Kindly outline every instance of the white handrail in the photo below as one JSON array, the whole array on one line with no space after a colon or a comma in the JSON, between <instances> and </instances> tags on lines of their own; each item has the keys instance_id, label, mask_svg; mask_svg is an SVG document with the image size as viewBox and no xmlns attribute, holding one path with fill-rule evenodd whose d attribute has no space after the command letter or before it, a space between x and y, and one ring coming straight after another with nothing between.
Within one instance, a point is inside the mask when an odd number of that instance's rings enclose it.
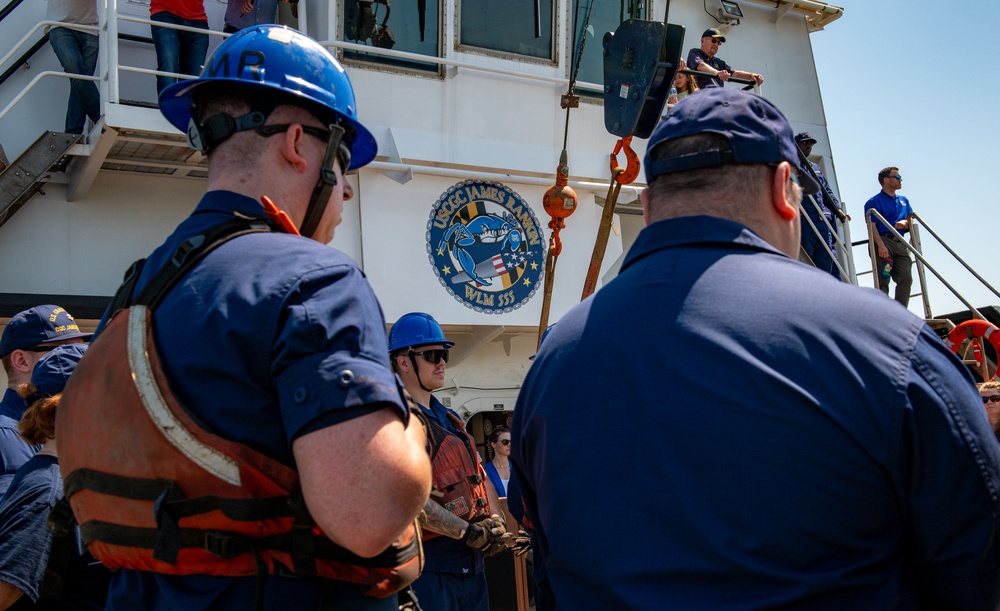
<instances>
[{"instance_id":1,"label":"white handrail","mask_svg":"<svg viewBox=\"0 0 1000 611\"><path fill-rule=\"evenodd\" d=\"M44 71L35 76L26 87L23 88L0 113L0 119L3 119L6 115L28 92L38 82L44 77L51 76L56 76L81 80L87 80L97 82L101 81L100 77L94 76L87 76L57 71Z\"/></svg>"},{"instance_id":2,"label":"white handrail","mask_svg":"<svg viewBox=\"0 0 1000 611\"><path fill-rule=\"evenodd\" d=\"M53 21L42 21L29 31L9 52L0 59L0 66L3 66L32 36L36 32L43 27L63 27L69 29L91 32L98 36L100 31L98 26L91 26Z\"/></svg>"}]
</instances>

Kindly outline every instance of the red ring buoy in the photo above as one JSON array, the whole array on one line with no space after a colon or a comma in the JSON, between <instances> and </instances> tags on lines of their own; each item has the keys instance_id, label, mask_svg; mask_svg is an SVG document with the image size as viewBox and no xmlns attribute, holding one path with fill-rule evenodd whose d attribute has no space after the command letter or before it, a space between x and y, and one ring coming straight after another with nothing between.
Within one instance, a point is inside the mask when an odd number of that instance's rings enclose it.
<instances>
[{"instance_id":1,"label":"red ring buoy","mask_svg":"<svg viewBox=\"0 0 1000 611\"><path fill-rule=\"evenodd\" d=\"M1000 328L987 321L979 319L973 319L961 323L952 329L944 342L951 350L957 354L959 346L967 339L974 337L982 338L990 342L997 354L1000 355Z\"/></svg>"}]
</instances>

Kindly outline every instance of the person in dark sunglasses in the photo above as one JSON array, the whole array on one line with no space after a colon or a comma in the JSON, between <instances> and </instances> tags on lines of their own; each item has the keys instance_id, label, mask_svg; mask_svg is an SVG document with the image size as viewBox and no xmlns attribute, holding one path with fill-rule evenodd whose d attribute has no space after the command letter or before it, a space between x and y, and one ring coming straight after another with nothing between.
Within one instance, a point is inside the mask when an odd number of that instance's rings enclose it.
<instances>
[{"instance_id":1,"label":"person in dark sunglasses","mask_svg":"<svg viewBox=\"0 0 1000 611\"><path fill-rule=\"evenodd\" d=\"M990 424L999 442L1000 440L1000 381L991 380L977 385Z\"/></svg>"},{"instance_id":2,"label":"person in dark sunglasses","mask_svg":"<svg viewBox=\"0 0 1000 611\"><path fill-rule=\"evenodd\" d=\"M492 452L492 460L484 465L486 473L497 492L498 496L503 497L507 496L506 492L511 474L509 458L511 450L510 446L511 440L510 430L504 426L498 426L492 430L489 441Z\"/></svg>"},{"instance_id":3,"label":"person in dark sunglasses","mask_svg":"<svg viewBox=\"0 0 1000 611\"><path fill-rule=\"evenodd\" d=\"M443 387L449 350L455 343L448 339L435 319L427 313L413 312L399 318L389 332L389 355L392 366L406 390L426 418L432 463L432 492L419 519L424 539L425 565L423 574L411 585L422 609L441 611L488 611L489 604L484 557L504 550L513 536L505 530L503 512L496 491L485 475L473 439L466 430L462 419L433 396L432 392Z\"/></svg>"}]
</instances>

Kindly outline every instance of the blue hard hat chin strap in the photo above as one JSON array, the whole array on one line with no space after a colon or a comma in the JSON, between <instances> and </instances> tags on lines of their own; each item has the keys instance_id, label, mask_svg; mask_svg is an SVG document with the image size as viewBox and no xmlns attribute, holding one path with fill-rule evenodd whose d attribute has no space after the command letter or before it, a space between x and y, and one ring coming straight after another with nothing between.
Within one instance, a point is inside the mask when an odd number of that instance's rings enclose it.
<instances>
[{"instance_id":1,"label":"blue hard hat chin strap","mask_svg":"<svg viewBox=\"0 0 1000 611\"><path fill-rule=\"evenodd\" d=\"M423 384L421 376L416 361L415 351L410 347L408 351L408 356L414 369L418 382L419 386L425 391L430 393L434 391L428 388Z\"/></svg>"},{"instance_id":2,"label":"blue hard hat chin strap","mask_svg":"<svg viewBox=\"0 0 1000 611\"><path fill-rule=\"evenodd\" d=\"M199 123L193 117L189 122L187 134L189 145L196 150L207 153L235 133L260 128L267 119L267 114L259 110L254 110L237 118L227 113L218 113Z\"/></svg>"}]
</instances>

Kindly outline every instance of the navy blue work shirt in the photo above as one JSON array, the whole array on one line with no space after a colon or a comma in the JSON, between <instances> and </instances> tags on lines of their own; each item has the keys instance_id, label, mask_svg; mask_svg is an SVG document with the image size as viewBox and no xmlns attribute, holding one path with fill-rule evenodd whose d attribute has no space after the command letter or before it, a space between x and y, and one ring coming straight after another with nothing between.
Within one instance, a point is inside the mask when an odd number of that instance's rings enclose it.
<instances>
[{"instance_id":1,"label":"navy blue work shirt","mask_svg":"<svg viewBox=\"0 0 1000 611\"><path fill-rule=\"evenodd\" d=\"M842 206L837 198L834 194L827 180L816 162L808 161L816 176L821 187L826 193L832 203L838 210L842 210ZM833 224L835 220L833 211L825 205L821 194L818 193L813 196L819 205L823 215ZM811 218L818 220L818 213L812 203L803 201L803 206ZM799 172L808 174L808 170L803 167L800 162Z\"/></svg>"},{"instance_id":2,"label":"navy blue work shirt","mask_svg":"<svg viewBox=\"0 0 1000 611\"><path fill-rule=\"evenodd\" d=\"M442 535L437 537L424 541L425 563L424 572L451 573L471 575L480 573L484 570L485 564L483 554L467 546L459 540ZM448 411L458 416L454 411L444 406L437 398L432 395L430 401L430 406L419 406L425 415L435 423L444 428L452 434L461 437L464 444L464 432L458 430L447 416Z\"/></svg>"},{"instance_id":3,"label":"navy blue work shirt","mask_svg":"<svg viewBox=\"0 0 1000 611\"><path fill-rule=\"evenodd\" d=\"M0 403L0 497L7 490L17 470L24 464L36 453L40 446L31 446L21 438L18 427L18 423L27 407L24 399L13 388L7 388Z\"/></svg>"},{"instance_id":4,"label":"navy blue work shirt","mask_svg":"<svg viewBox=\"0 0 1000 611\"><path fill-rule=\"evenodd\" d=\"M694 48L690 50L687 62L688 69L697 71L699 63L704 63L718 71L727 70L731 76L734 69L727 63L717 56L711 57L699 48ZM699 88L703 89L713 87L723 87L724 83L720 78L696 75L695 78Z\"/></svg>"},{"instance_id":5,"label":"navy blue work shirt","mask_svg":"<svg viewBox=\"0 0 1000 611\"><path fill-rule=\"evenodd\" d=\"M969 372L922 321L875 290L852 287L782 254L741 224L699 215L657 222L642 231L626 257L619 276L563 317L545 340L519 394L512 425L513 461L559 609L910 609L921 608L994 609L1000 602L1000 452Z\"/></svg>"},{"instance_id":6,"label":"navy blue work shirt","mask_svg":"<svg viewBox=\"0 0 1000 611\"><path fill-rule=\"evenodd\" d=\"M902 220L906 220L913 210L906 197L897 195L891 196L882 191L880 191L868 200L863 208L867 216L867 210L874 209L892 225ZM877 218L873 217L869 220L874 223L880 235L890 234L889 229ZM896 230L902 235L906 234L908 230Z\"/></svg>"},{"instance_id":7,"label":"navy blue work shirt","mask_svg":"<svg viewBox=\"0 0 1000 611\"><path fill-rule=\"evenodd\" d=\"M300 435L389 406L405 421L408 416L389 365L384 316L363 271L346 255L307 238L281 233L259 233L237 237L211 252L178 283L153 313L154 336L166 374L179 400L203 426L229 440L243 443L287 465L294 465L291 443ZM255 577L174 576L119 570L113 580L107 609L163 609L254 609ZM146 261L135 294L145 285L182 241L233 217L233 213L262 216L261 203L231 192L215 191L207 193L194 211ZM265 579L265 608L286 608L293 600L295 608L314 609L319 603L321 580L273 576ZM363 597L353 585L327 580L326 587L349 609L395 609L394 600Z\"/></svg>"}]
</instances>

